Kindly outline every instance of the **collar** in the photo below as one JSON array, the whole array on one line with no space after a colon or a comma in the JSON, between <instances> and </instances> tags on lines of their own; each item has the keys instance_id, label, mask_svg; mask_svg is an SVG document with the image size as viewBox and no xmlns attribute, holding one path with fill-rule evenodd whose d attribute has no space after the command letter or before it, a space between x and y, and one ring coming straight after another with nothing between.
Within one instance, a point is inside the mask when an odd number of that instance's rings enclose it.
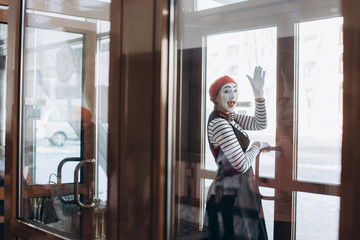
<instances>
[{"instance_id":1,"label":"collar","mask_svg":"<svg viewBox=\"0 0 360 240\"><path fill-rule=\"evenodd\" d=\"M235 114L234 112L228 113L223 112L218 110L219 114L223 117L230 122L234 120Z\"/></svg>"}]
</instances>

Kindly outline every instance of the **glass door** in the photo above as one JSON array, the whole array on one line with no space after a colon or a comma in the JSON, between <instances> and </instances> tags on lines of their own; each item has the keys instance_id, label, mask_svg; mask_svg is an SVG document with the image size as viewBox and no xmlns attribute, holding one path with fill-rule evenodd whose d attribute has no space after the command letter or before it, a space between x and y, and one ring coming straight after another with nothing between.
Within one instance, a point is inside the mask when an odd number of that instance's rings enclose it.
<instances>
[{"instance_id":1,"label":"glass door","mask_svg":"<svg viewBox=\"0 0 360 240\"><path fill-rule=\"evenodd\" d=\"M247 29L230 32L211 34L205 37L204 43L206 51L205 59L206 69L206 85L208 89L219 73L224 73L238 80L239 88L238 93L239 95L235 110L238 114L253 115L255 111L255 103L252 89L245 76L253 74L254 66L263 66L266 73L266 83L264 89L264 93L266 97L267 128L260 131L247 131L247 134L252 141L263 141L272 146L272 150L276 150L276 102L277 98L276 93L277 84L276 73L277 39L278 27L274 24L273 26L261 27L254 29ZM205 152L203 160L202 173L199 177L204 179L202 187L203 189L203 204L206 208L206 200L214 180L206 178L206 174L214 174L217 170L216 162L210 149L209 142L205 141ZM260 192L263 196L262 204L268 233L271 239L274 217L274 198L265 196L274 196L274 188L267 186L260 186ZM275 151L263 153L261 159L261 168L254 162L253 169L257 175L261 171L261 177L266 177L268 181L272 181L275 176ZM214 108L208 93L206 93L205 101L207 107L205 116L209 116ZM242 221L240 216L236 215L234 217L235 233L240 231ZM206 229L208 225L205 219L206 215L204 211L204 228Z\"/></svg>"},{"instance_id":2,"label":"glass door","mask_svg":"<svg viewBox=\"0 0 360 240\"><path fill-rule=\"evenodd\" d=\"M38 229L75 239L102 239L106 238L105 227L105 212L107 196L107 146L108 120L107 116L108 104L109 34L110 30L109 17L109 3L101 1L75 2L26 1L24 16L20 105L19 158L19 191L18 198L19 206L17 218Z\"/></svg>"},{"instance_id":3,"label":"glass door","mask_svg":"<svg viewBox=\"0 0 360 240\"><path fill-rule=\"evenodd\" d=\"M207 208L211 195L216 196L214 180L218 176L219 168L214 158L214 152L209 146L214 143L208 137L209 116L215 109L214 104L210 99L209 88L214 81L224 75L231 76L238 83L238 97L235 107L235 114L244 115L254 115L256 103L251 86L246 75L252 76L255 66L262 66L266 73L264 89L267 118L267 129L259 131L246 131L251 142L258 141L269 143L270 147L260 151L252 165L259 191L262 209L258 215L265 220L267 239L311 239L338 239L339 225L342 119L342 19L337 0L325 5L322 1L302 1L302 3L290 1L191 1L184 3L178 3L175 28L175 63L174 114L172 118L177 120L173 132L172 163L174 167L172 190L172 239L201 239L208 238L211 230ZM249 208L246 213L236 202L242 199L240 195L235 200L232 216L235 239L249 239L244 231L253 217ZM226 233L221 209L224 205L217 205L220 236ZM256 232L256 227L247 230ZM250 239L256 239L257 233Z\"/></svg>"}]
</instances>

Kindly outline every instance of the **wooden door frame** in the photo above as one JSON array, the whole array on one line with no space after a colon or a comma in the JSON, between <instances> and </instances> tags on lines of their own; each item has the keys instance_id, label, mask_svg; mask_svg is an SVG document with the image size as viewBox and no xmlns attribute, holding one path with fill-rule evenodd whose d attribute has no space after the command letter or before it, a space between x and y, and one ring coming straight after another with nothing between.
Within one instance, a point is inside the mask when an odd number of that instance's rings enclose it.
<instances>
[{"instance_id":1,"label":"wooden door frame","mask_svg":"<svg viewBox=\"0 0 360 240\"><path fill-rule=\"evenodd\" d=\"M360 153L360 149L358 145L360 132L360 80L360 50L359 46L360 36L360 15L358 14L360 10L360 1L348 1L342 0L342 11L344 19L343 35L344 43L344 53L343 58L344 62L343 109L343 131L342 154L342 166L341 187L340 194L341 198L340 209L340 233L339 235L341 240L356 239L360 236L360 208L359 204L360 200L360 193L359 189L360 183L360 163L359 159Z\"/></svg>"},{"instance_id":2,"label":"wooden door frame","mask_svg":"<svg viewBox=\"0 0 360 240\"><path fill-rule=\"evenodd\" d=\"M112 1L111 14L110 54L109 123L108 152L108 172L107 235L107 239L165 239L165 212L166 204L165 200L166 172L166 153L168 70L168 40L169 0L147 0L131 1L119 0Z\"/></svg>"},{"instance_id":3,"label":"wooden door frame","mask_svg":"<svg viewBox=\"0 0 360 240\"><path fill-rule=\"evenodd\" d=\"M8 229L5 232L5 239L12 239L13 231L14 226L19 226L21 221L13 221L17 216L17 197L18 193L17 182L17 176L18 170L17 166L18 152L18 129L19 124L17 120L19 117L19 89L20 69L19 61L21 54L21 50L20 45L22 33L19 31L22 21L22 6L20 0L13 1L9 1L8 28L8 32L7 83L6 110L7 108L6 123L6 145L5 150L6 154L5 161L5 197L4 205L5 225L4 229Z\"/></svg>"},{"instance_id":4,"label":"wooden door frame","mask_svg":"<svg viewBox=\"0 0 360 240\"><path fill-rule=\"evenodd\" d=\"M37 22L35 18L39 17L44 18L66 31L83 33L84 37L84 48L86 52L84 62L85 73L83 78L84 98L83 102L88 101L86 106L92 112L94 112L95 106L95 72L96 38L96 26L92 23L83 23L75 24L68 20L59 19L45 16L25 15L23 7L24 1L19 0L9 1L9 13L8 36L8 48L7 71L7 86L6 107L7 111L6 120L6 147L5 172L5 207L5 239L10 239L14 237L19 237L27 239L74 239L73 235L52 229L37 223L28 222L17 218L18 216L18 195L20 190L18 184L18 176L21 175L18 160L20 157L20 146L19 141L21 141L20 132L21 113L20 98L22 98L20 80L22 73L22 66L21 62L23 45L21 45L23 36L22 27L30 25L35 27L50 28L47 24L40 24L41 21ZM85 233L80 236L84 239L92 239L94 228L89 228L88 225L92 225L92 209L84 209L86 224L81 226ZM84 154L84 159L95 158L95 152L86 150ZM89 144L94 145L96 139L87 137L87 141L93 141ZM84 137L89 136L94 136L92 129L90 134L85 133ZM80 191L84 186L80 183ZM88 168L93 172L92 167L86 166ZM80 25L82 27L79 32ZM77 12L70 12L73 14ZM90 17L88 15L83 17ZM89 183L88 189L91 184Z\"/></svg>"}]
</instances>

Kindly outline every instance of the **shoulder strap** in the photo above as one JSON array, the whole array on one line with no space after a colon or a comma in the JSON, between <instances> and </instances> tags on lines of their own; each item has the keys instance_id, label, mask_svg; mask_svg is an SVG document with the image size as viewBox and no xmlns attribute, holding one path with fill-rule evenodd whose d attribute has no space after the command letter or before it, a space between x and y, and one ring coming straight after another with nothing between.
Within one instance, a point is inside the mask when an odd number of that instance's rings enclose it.
<instances>
[{"instance_id":1,"label":"shoulder strap","mask_svg":"<svg viewBox=\"0 0 360 240\"><path fill-rule=\"evenodd\" d=\"M244 152L246 151L250 143L250 140L247 134L245 133L240 131L232 125L230 124L232 127L239 142Z\"/></svg>"},{"instance_id":2,"label":"shoulder strap","mask_svg":"<svg viewBox=\"0 0 360 240\"><path fill-rule=\"evenodd\" d=\"M244 152L246 151L250 143L250 141L247 135L244 133L240 131L231 124L229 125L231 125L238 140ZM214 110L210 115L208 121L208 126L213 119L217 118L221 118L227 120L216 111ZM215 157L217 156L217 151L214 152L214 146L211 144L210 139L208 139L210 147Z\"/></svg>"}]
</instances>

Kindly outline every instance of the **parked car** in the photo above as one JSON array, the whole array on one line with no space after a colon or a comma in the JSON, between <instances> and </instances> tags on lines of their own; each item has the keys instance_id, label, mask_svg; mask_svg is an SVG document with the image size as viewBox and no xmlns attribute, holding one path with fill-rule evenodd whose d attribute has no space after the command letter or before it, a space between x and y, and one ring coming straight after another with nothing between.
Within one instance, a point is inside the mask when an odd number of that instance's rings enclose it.
<instances>
[{"instance_id":1,"label":"parked car","mask_svg":"<svg viewBox=\"0 0 360 240\"><path fill-rule=\"evenodd\" d=\"M49 140L51 144L58 146L63 146L68 139L75 140L79 140L79 134L75 131L74 127L71 122L67 119L59 112L51 112L44 114L41 120L37 121L37 138L41 138Z\"/></svg>"}]
</instances>

